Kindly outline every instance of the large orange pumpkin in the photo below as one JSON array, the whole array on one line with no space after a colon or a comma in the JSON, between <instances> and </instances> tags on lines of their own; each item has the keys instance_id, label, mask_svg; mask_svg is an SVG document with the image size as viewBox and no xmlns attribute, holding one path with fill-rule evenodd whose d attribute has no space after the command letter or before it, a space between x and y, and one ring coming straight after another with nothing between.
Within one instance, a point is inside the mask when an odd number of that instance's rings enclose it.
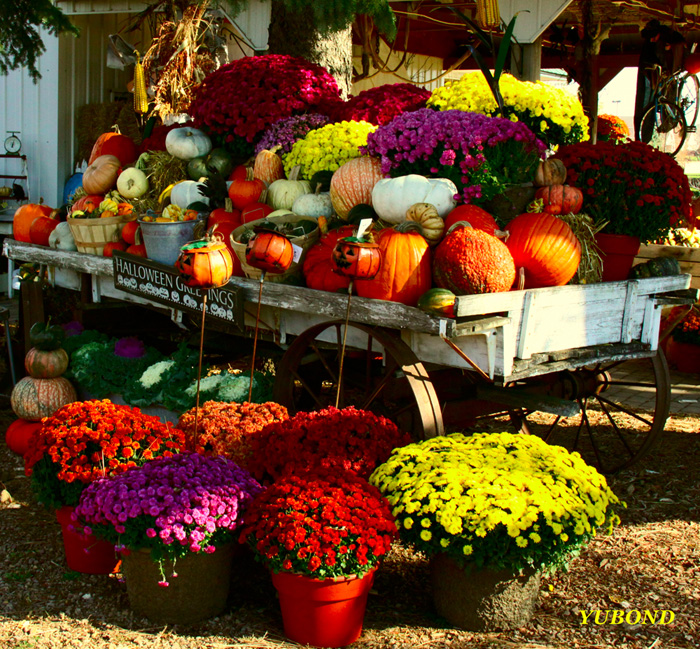
<instances>
[{"instance_id":1,"label":"large orange pumpkin","mask_svg":"<svg viewBox=\"0 0 700 649\"><path fill-rule=\"evenodd\" d=\"M89 165L83 174L83 188L87 194L103 194L111 190L115 185L120 172L121 164L118 158L112 155L103 155L95 159L91 165Z\"/></svg>"},{"instance_id":2,"label":"large orange pumpkin","mask_svg":"<svg viewBox=\"0 0 700 649\"><path fill-rule=\"evenodd\" d=\"M444 237L435 250L433 268L433 275L437 286L451 291L457 295L502 292L509 291L516 277L514 259L505 244L498 238L481 230L465 226L458 226Z\"/></svg>"},{"instance_id":3,"label":"large orange pumpkin","mask_svg":"<svg viewBox=\"0 0 700 649\"><path fill-rule=\"evenodd\" d=\"M499 230L499 226L493 216L488 212L482 208L471 204L466 204L454 208L445 218L445 233L449 230L451 226L460 221L469 223L473 228L481 230L492 235Z\"/></svg>"},{"instance_id":4,"label":"large orange pumpkin","mask_svg":"<svg viewBox=\"0 0 700 649\"><path fill-rule=\"evenodd\" d=\"M30 238L31 242L38 245L47 246L49 245L49 238L51 233L59 225L59 220L54 218L44 216L40 216L33 220L30 226Z\"/></svg>"},{"instance_id":5,"label":"large orange pumpkin","mask_svg":"<svg viewBox=\"0 0 700 649\"><path fill-rule=\"evenodd\" d=\"M99 136L94 145L88 162L88 166L92 164L97 158L103 155L112 155L118 158L122 166L124 167L135 161L138 156L138 150L133 140L129 136L114 132L108 132Z\"/></svg>"},{"instance_id":6,"label":"large orange pumpkin","mask_svg":"<svg viewBox=\"0 0 700 649\"><path fill-rule=\"evenodd\" d=\"M391 228L382 229L376 238L382 254L382 266L373 280L358 280L354 282L358 296L399 302L411 306L415 306L420 296L432 287L431 262L431 251L427 242L420 232L420 225L412 221L406 221Z\"/></svg>"},{"instance_id":7,"label":"large orange pumpkin","mask_svg":"<svg viewBox=\"0 0 700 649\"><path fill-rule=\"evenodd\" d=\"M30 243L31 241L30 231L33 221L39 217L48 217L53 210L49 206L38 204L27 204L19 207L15 212L13 219L13 236L15 240Z\"/></svg>"},{"instance_id":8,"label":"large orange pumpkin","mask_svg":"<svg viewBox=\"0 0 700 649\"><path fill-rule=\"evenodd\" d=\"M330 184L330 196L333 207L340 218L346 220L351 209L358 204L372 204L372 190L377 182L382 179L381 162L376 158L363 156L349 160L333 173Z\"/></svg>"},{"instance_id":9,"label":"large orange pumpkin","mask_svg":"<svg viewBox=\"0 0 700 649\"><path fill-rule=\"evenodd\" d=\"M11 397L11 406L16 415L23 419L37 421L49 416L62 406L77 400L77 396L75 390L69 381L62 377L39 379L28 376L21 379L12 390Z\"/></svg>"},{"instance_id":10,"label":"large orange pumpkin","mask_svg":"<svg viewBox=\"0 0 700 649\"><path fill-rule=\"evenodd\" d=\"M513 257L517 269L523 268L525 276L525 288L565 285L575 274L579 264L581 255L580 243L570 227L562 220L553 215L545 213L525 213L516 217L507 226L508 236L506 244Z\"/></svg>"},{"instance_id":11,"label":"large orange pumpkin","mask_svg":"<svg viewBox=\"0 0 700 649\"><path fill-rule=\"evenodd\" d=\"M349 286L350 279L333 271L335 265L332 259L332 253L339 240L344 237L351 236L355 228L348 225L329 231L307 250L303 265L303 273L307 287L318 290L336 292Z\"/></svg>"},{"instance_id":12,"label":"large orange pumpkin","mask_svg":"<svg viewBox=\"0 0 700 649\"><path fill-rule=\"evenodd\" d=\"M259 201L263 192L266 188L266 183L259 179L253 177L253 171L248 169L246 178L233 180L230 185L228 191L233 207L240 210L251 204Z\"/></svg>"}]
</instances>

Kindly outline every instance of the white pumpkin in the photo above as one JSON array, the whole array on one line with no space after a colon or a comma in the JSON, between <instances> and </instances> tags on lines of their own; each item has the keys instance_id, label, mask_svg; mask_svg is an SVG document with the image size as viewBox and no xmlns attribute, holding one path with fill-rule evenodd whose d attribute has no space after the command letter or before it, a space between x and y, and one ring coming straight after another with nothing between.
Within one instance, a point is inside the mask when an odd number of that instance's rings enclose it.
<instances>
[{"instance_id":1,"label":"white pumpkin","mask_svg":"<svg viewBox=\"0 0 700 649\"><path fill-rule=\"evenodd\" d=\"M196 157L204 156L208 154L212 148L212 143L208 135L201 130L190 127L182 127L171 130L167 135L165 144L167 152L174 157L185 160L190 160Z\"/></svg>"},{"instance_id":2,"label":"white pumpkin","mask_svg":"<svg viewBox=\"0 0 700 649\"><path fill-rule=\"evenodd\" d=\"M296 199L305 194L311 193L311 186L308 180L298 180L278 179L271 184L268 188L267 203L276 210L281 209L292 209Z\"/></svg>"},{"instance_id":3,"label":"white pumpkin","mask_svg":"<svg viewBox=\"0 0 700 649\"><path fill-rule=\"evenodd\" d=\"M429 203L435 206L440 217L444 218L456 205L456 201L454 197L458 192L457 188L451 180L443 178L428 178L415 174L380 180L374 185L372 192L372 205L378 215L382 220L394 224L406 221L406 212L413 205L417 203Z\"/></svg>"},{"instance_id":4,"label":"white pumpkin","mask_svg":"<svg viewBox=\"0 0 700 649\"><path fill-rule=\"evenodd\" d=\"M122 171L117 180L117 190L123 198L128 199L140 198L146 194L149 188L149 183L146 174L141 170L133 166Z\"/></svg>"},{"instance_id":5,"label":"white pumpkin","mask_svg":"<svg viewBox=\"0 0 700 649\"><path fill-rule=\"evenodd\" d=\"M314 193L304 194L298 197L293 203L292 210L295 214L317 218L322 215L327 218L331 217L334 212L333 206L329 192L318 192Z\"/></svg>"},{"instance_id":6,"label":"white pumpkin","mask_svg":"<svg viewBox=\"0 0 700 649\"><path fill-rule=\"evenodd\" d=\"M77 251L77 247L69 224L65 221L58 224L50 234L49 237L49 247L53 249L68 251Z\"/></svg>"},{"instance_id":7,"label":"white pumpkin","mask_svg":"<svg viewBox=\"0 0 700 649\"><path fill-rule=\"evenodd\" d=\"M209 205L209 198L202 193L202 184L191 180L178 182L172 189L170 196L170 202L184 210L188 208L192 203L199 202Z\"/></svg>"}]
</instances>

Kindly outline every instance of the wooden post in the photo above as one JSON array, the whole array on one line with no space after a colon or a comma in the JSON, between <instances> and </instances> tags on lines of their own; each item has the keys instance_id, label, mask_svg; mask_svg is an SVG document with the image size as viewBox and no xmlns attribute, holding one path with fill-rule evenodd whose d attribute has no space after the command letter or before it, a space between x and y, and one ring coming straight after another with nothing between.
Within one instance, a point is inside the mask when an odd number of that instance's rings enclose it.
<instances>
[{"instance_id":1,"label":"wooden post","mask_svg":"<svg viewBox=\"0 0 700 649\"><path fill-rule=\"evenodd\" d=\"M541 70L542 38L541 36L533 43L527 43L522 46L522 80L527 81L536 82L540 80Z\"/></svg>"},{"instance_id":2,"label":"wooden post","mask_svg":"<svg viewBox=\"0 0 700 649\"><path fill-rule=\"evenodd\" d=\"M41 282L21 282L21 308L20 313L24 344L24 350L25 354L31 349L32 345L30 339L29 332L33 324L44 321L44 311L42 287Z\"/></svg>"}]
</instances>

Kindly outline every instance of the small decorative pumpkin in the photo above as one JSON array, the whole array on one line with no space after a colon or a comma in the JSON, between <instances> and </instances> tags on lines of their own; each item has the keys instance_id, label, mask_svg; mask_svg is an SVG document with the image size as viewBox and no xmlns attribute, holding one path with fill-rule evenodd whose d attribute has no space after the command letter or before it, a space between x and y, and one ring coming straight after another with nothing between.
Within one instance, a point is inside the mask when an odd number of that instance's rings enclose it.
<instances>
[{"instance_id":1,"label":"small decorative pumpkin","mask_svg":"<svg viewBox=\"0 0 700 649\"><path fill-rule=\"evenodd\" d=\"M39 379L28 376L21 379L12 390L11 397L11 406L16 415L24 420L38 421L45 417L50 416L59 408L78 399L75 390L69 381L62 377Z\"/></svg>"},{"instance_id":2,"label":"small decorative pumpkin","mask_svg":"<svg viewBox=\"0 0 700 649\"><path fill-rule=\"evenodd\" d=\"M207 155L212 150L212 144L209 136L200 130L187 126L186 127L176 128L168 132L165 142L167 152L174 157L184 160L189 160Z\"/></svg>"},{"instance_id":3,"label":"small decorative pumpkin","mask_svg":"<svg viewBox=\"0 0 700 649\"><path fill-rule=\"evenodd\" d=\"M246 245L246 262L253 267L266 272L275 273L282 273L289 269L293 261L294 253L293 246L287 237L279 233L269 230L258 230Z\"/></svg>"},{"instance_id":4,"label":"small decorative pumpkin","mask_svg":"<svg viewBox=\"0 0 700 649\"><path fill-rule=\"evenodd\" d=\"M149 184L146 174L141 170L133 167L122 170L117 179L117 190L122 197L126 199L130 199L139 198L143 196L148 192Z\"/></svg>"},{"instance_id":5,"label":"small decorative pumpkin","mask_svg":"<svg viewBox=\"0 0 700 649\"><path fill-rule=\"evenodd\" d=\"M292 211L297 214L310 217L317 218L321 216L328 218L334 213L331 199L329 193L323 193L320 191L321 185L318 183L315 193L303 194L295 200L292 207Z\"/></svg>"},{"instance_id":6,"label":"small decorative pumpkin","mask_svg":"<svg viewBox=\"0 0 700 649\"><path fill-rule=\"evenodd\" d=\"M181 247L181 251L175 263L175 267L178 271L184 284L188 286L205 290L219 287L227 283L232 276L233 264L231 253L228 247L219 239L210 236L204 239L188 243Z\"/></svg>"},{"instance_id":7,"label":"small decorative pumpkin","mask_svg":"<svg viewBox=\"0 0 700 649\"><path fill-rule=\"evenodd\" d=\"M515 265L512 255L504 243L496 237L481 230L458 224L453 226L434 251L433 274L436 286L446 288L457 295L502 292L509 291L516 277Z\"/></svg>"},{"instance_id":8,"label":"small decorative pumpkin","mask_svg":"<svg viewBox=\"0 0 700 649\"><path fill-rule=\"evenodd\" d=\"M284 209L291 210L296 199L302 195L311 193L311 186L308 180L298 180L299 167L296 167L290 172L289 179L280 179L273 182L268 189L266 202L276 210Z\"/></svg>"},{"instance_id":9,"label":"small decorative pumpkin","mask_svg":"<svg viewBox=\"0 0 700 649\"><path fill-rule=\"evenodd\" d=\"M353 235L354 226L341 226L324 235L307 250L303 264L303 274L308 288L332 292L336 292L349 286L350 278L338 272L333 256L333 252L340 239Z\"/></svg>"},{"instance_id":10,"label":"small decorative pumpkin","mask_svg":"<svg viewBox=\"0 0 700 649\"><path fill-rule=\"evenodd\" d=\"M674 257L668 256L663 256L650 259L646 262L633 266L629 275L629 279L637 279L669 276L681 274L682 271L679 260Z\"/></svg>"},{"instance_id":11,"label":"small decorative pumpkin","mask_svg":"<svg viewBox=\"0 0 700 649\"><path fill-rule=\"evenodd\" d=\"M94 194L92 195L87 195L82 197L73 203L71 207L71 213L75 211L81 211L89 214L96 210L101 203L105 198L105 194Z\"/></svg>"},{"instance_id":12,"label":"small decorative pumpkin","mask_svg":"<svg viewBox=\"0 0 700 649\"><path fill-rule=\"evenodd\" d=\"M443 288L431 288L420 297L417 303L418 308L428 313L450 317L454 317L454 308L456 300L456 295L450 290Z\"/></svg>"},{"instance_id":13,"label":"small decorative pumpkin","mask_svg":"<svg viewBox=\"0 0 700 649\"><path fill-rule=\"evenodd\" d=\"M111 155L115 156L119 159L121 166L125 166L134 162L138 156L138 150L134 141L129 137L123 134L116 132L108 132L100 135L93 146L88 162L88 166L92 164L97 158L103 155Z\"/></svg>"},{"instance_id":14,"label":"small decorative pumpkin","mask_svg":"<svg viewBox=\"0 0 700 649\"><path fill-rule=\"evenodd\" d=\"M544 213L527 213L519 215L507 225L508 236L506 244L512 255L517 269L524 268L525 288L530 288L566 285L576 273L581 257L581 245L569 225L555 216Z\"/></svg>"},{"instance_id":15,"label":"small decorative pumpkin","mask_svg":"<svg viewBox=\"0 0 700 649\"><path fill-rule=\"evenodd\" d=\"M212 210L208 218L207 224L207 228L210 229L215 225L227 222L235 223L236 227L242 223L242 214L240 210L233 208L231 200L227 198L225 201L225 206Z\"/></svg>"},{"instance_id":16,"label":"small decorative pumpkin","mask_svg":"<svg viewBox=\"0 0 700 649\"><path fill-rule=\"evenodd\" d=\"M52 211L50 207L40 204L27 204L19 207L15 212L13 218L13 237L18 241L31 242L31 236L30 232L32 223L39 217L49 217Z\"/></svg>"},{"instance_id":17,"label":"small decorative pumpkin","mask_svg":"<svg viewBox=\"0 0 700 649\"><path fill-rule=\"evenodd\" d=\"M334 265L333 271L351 280L373 280L380 270L382 263L382 254L378 244L372 240L350 236L339 239L333 250L332 257Z\"/></svg>"},{"instance_id":18,"label":"small decorative pumpkin","mask_svg":"<svg viewBox=\"0 0 700 649\"><path fill-rule=\"evenodd\" d=\"M234 208L241 210L252 203L259 202L264 195L263 193L266 189L266 184L261 180L253 177L253 170L248 167L245 179L237 179L232 181L227 192Z\"/></svg>"},{"instance_id":19,"label":"small decorative pumpkin","mask_svg":"<svg viewBox=\"0 0 700 649\"><path fill-rule=\"evenodd\" d=\"M44 379L53 378L60 376L66 371L69 361L68 355L64 349L60 348L49 350L41 350L36 347L32 347L25 356L25 368L27 372L31 377Z\"/></svg>"},{"instance_id":20,"label":"small decorative pumpkin","mask_svg":"<svg viewBox=\"0 0 700 649\"><path fill-rule=\"evenodd\" d=\"M543 200L543 212L551 214L560 214L577 213L581 210L583 202L583 194L581 190L575 187L560 184L538 188L535 194L535 198Z\"/></svg>"},{"instance_id":21,"label":"small decorative pumpkin","mask_svg":"<svg viewBox=\"0 0 700 649\"><path fill-rule=\"evenodd\" d=\"M259 202L255 202L248 205L241 210L240 222L243 224L266 218L273 213L273 208L265 203Z\"/></svg>"},{"instance_id":22,"label":"small decorative pumpkin","mask_svg":"<svg viewBox=\"0 0 700 649\"><path fill-rule=\"evenodd\" d=\"M353 207L359 204L371 205L372 199L372 191L377 182L382 179L381 164L379 159L367 156L363 156L349 160L332 173L329 192L332 205L335 211L341 219L348 220L348 214Z\"/></svg>"},{"instance_id":23,"label":"small decorative pumpkin","mask_svg":"<svg viewBox=\"0 0 700 649\"><path fill-rule=\"evenodd\" d=\"M281 157L274 151L263 149L255 157L253 172L253 176L269 185L275 181L285 178L284 167Z\"/></svg>"},{"instance_id":24,"label":"small decorative pumpkin","mask_svg":"<svg viewBox=\"0 0 700 649\"><path fill-rule=\"evenodd\" d=\"M443 178L428 178L415 174L379 180L372 189L372 205L381 219L389 223L396 224L405 220L407 211L414 203L429 203L435 206L438 214L443 218L455 207L456 203L454 196L458 194L457 188L451 180Z\"/></svg>"},{"instance_id":25,"label":"small decorative pumpkin","mask_svg":"<svg viewBox=\"0 0 700 649\"><path fill-rule=\"evenodd\" d=\"M457 206L445 217L445 229L448 230L456 223L461 222L466 222L474 228L495 236L495 233L499 231L499 225L491 214L482 208L471 204Z\"/></svg>"},{"instance_id":26,"label":"small decorative pumpkin","mask_svg":"<svg viewBox=\"0 0 700 649\"><path fill-rule=\"evenodd\" d=\"M557 158L549 158L546 160L540 161L536 170L533 184L538 187L564 184L567 176L567 169L561 160Z\"/></svg>"},{"instance_id":27,"label":"small decorative pumpkin","mask_svg":"<svg viewBox=\"0 0 700 649\"><path fill-rule=\"evenodd\" d=\"M200 202L209 205L209 197L203 193L203 184L191 180L187 180L176 184L172 189L170 196L171 205L175 205L183 210L187 210L191 204Z\"/></svg>"},{"instance_id":28,"label":"small decorative pumpkin","mask_svg":"<svg viewBox=\"0 0 700 649\"><path fill-rule=\"evenodd\" d=\"M358 280L355 284L358 296L400 302L409 306L415 306L420 296L432 287L431 264L431 249L422 234L420 225L412 221L408 221L391 228L386 228L378 233L377 240L383 261L378 274L372 280Z\"/></svg>"},{"instance_id":29,"label":"small decorative pumpkin","mask_svg":"<svg viewBox=\"0 0 700 649\"><path fill-rule=\"evenodd\" d=\"M106 242L102 250L102 256L112 258L114 250L125 252L129 246L129 244L122 240L114 242Z\"/></svg>"},{"instance_id":30,"label":"small decorative pumpkin","mask_svg":"<svg viewBox=\"0 0 700 649\"><path fill-rule=\"evenodd\" d=\"M442 238L445 227L445 222L438 214L437 210L434 205L427 203L417 203L408 208L406 215L406 219L410 221L414 221L420 224L423 231L423 235L431 246L436 245Z\"/></svg>"},{"instance_id":31,"label":"small decorative pumpkin","mask_svg":"<svg viewBox=\"0 0 700 649\"><path fill-rule=\"evenodd\" d=\"M115 186L121 167L121 163L117 157L112 155L103 155L96 158L91 165L89 165L83 174L83 188L87 194L104 194L110 191Z\"/></svg>"}]
</instances>

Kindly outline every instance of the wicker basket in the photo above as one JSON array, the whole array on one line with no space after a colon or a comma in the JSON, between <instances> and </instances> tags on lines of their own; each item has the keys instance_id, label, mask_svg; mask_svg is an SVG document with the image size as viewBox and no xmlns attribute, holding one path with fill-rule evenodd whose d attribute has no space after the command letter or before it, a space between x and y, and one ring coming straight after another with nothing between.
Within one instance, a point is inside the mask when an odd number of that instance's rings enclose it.
<instances>
[{"instance_id":1,"label":"wicker basket","mask_svg":"<svg viewBox=\"0 0 700 649\"><path fill-rule=\"evenodd\" d=\"M120 226L124 221L124 216L119 216L95 218L68 218L68 222L76 244L77 250L84 253L102 255L105 244L109 242L116 242L119 238Z\"/></svg>"},{"instance_id":2,"label":"wicker basket","mask_svg":"<svg viewBox=\"0 0 700 649\"><path fill-rule=\"evenodd\" d=\"M252 221L236 228L230 235L231 246L238 257L246 277L256 279L260 278L262 271L249 265L246 260L246 244L238 241L244 232L251 229L265 221L276 223L295 223L302 220L316 220L311 217L293 214L285 214ZM291 243L303 249L299 259L291 264L290 268L283 273L266 273L266 281L276 282L297 283L301 280L303 263L306 252L311 246L319 240L320 232L318 227L306 235L290 238Z\"/></svg>"}]
</instances>

